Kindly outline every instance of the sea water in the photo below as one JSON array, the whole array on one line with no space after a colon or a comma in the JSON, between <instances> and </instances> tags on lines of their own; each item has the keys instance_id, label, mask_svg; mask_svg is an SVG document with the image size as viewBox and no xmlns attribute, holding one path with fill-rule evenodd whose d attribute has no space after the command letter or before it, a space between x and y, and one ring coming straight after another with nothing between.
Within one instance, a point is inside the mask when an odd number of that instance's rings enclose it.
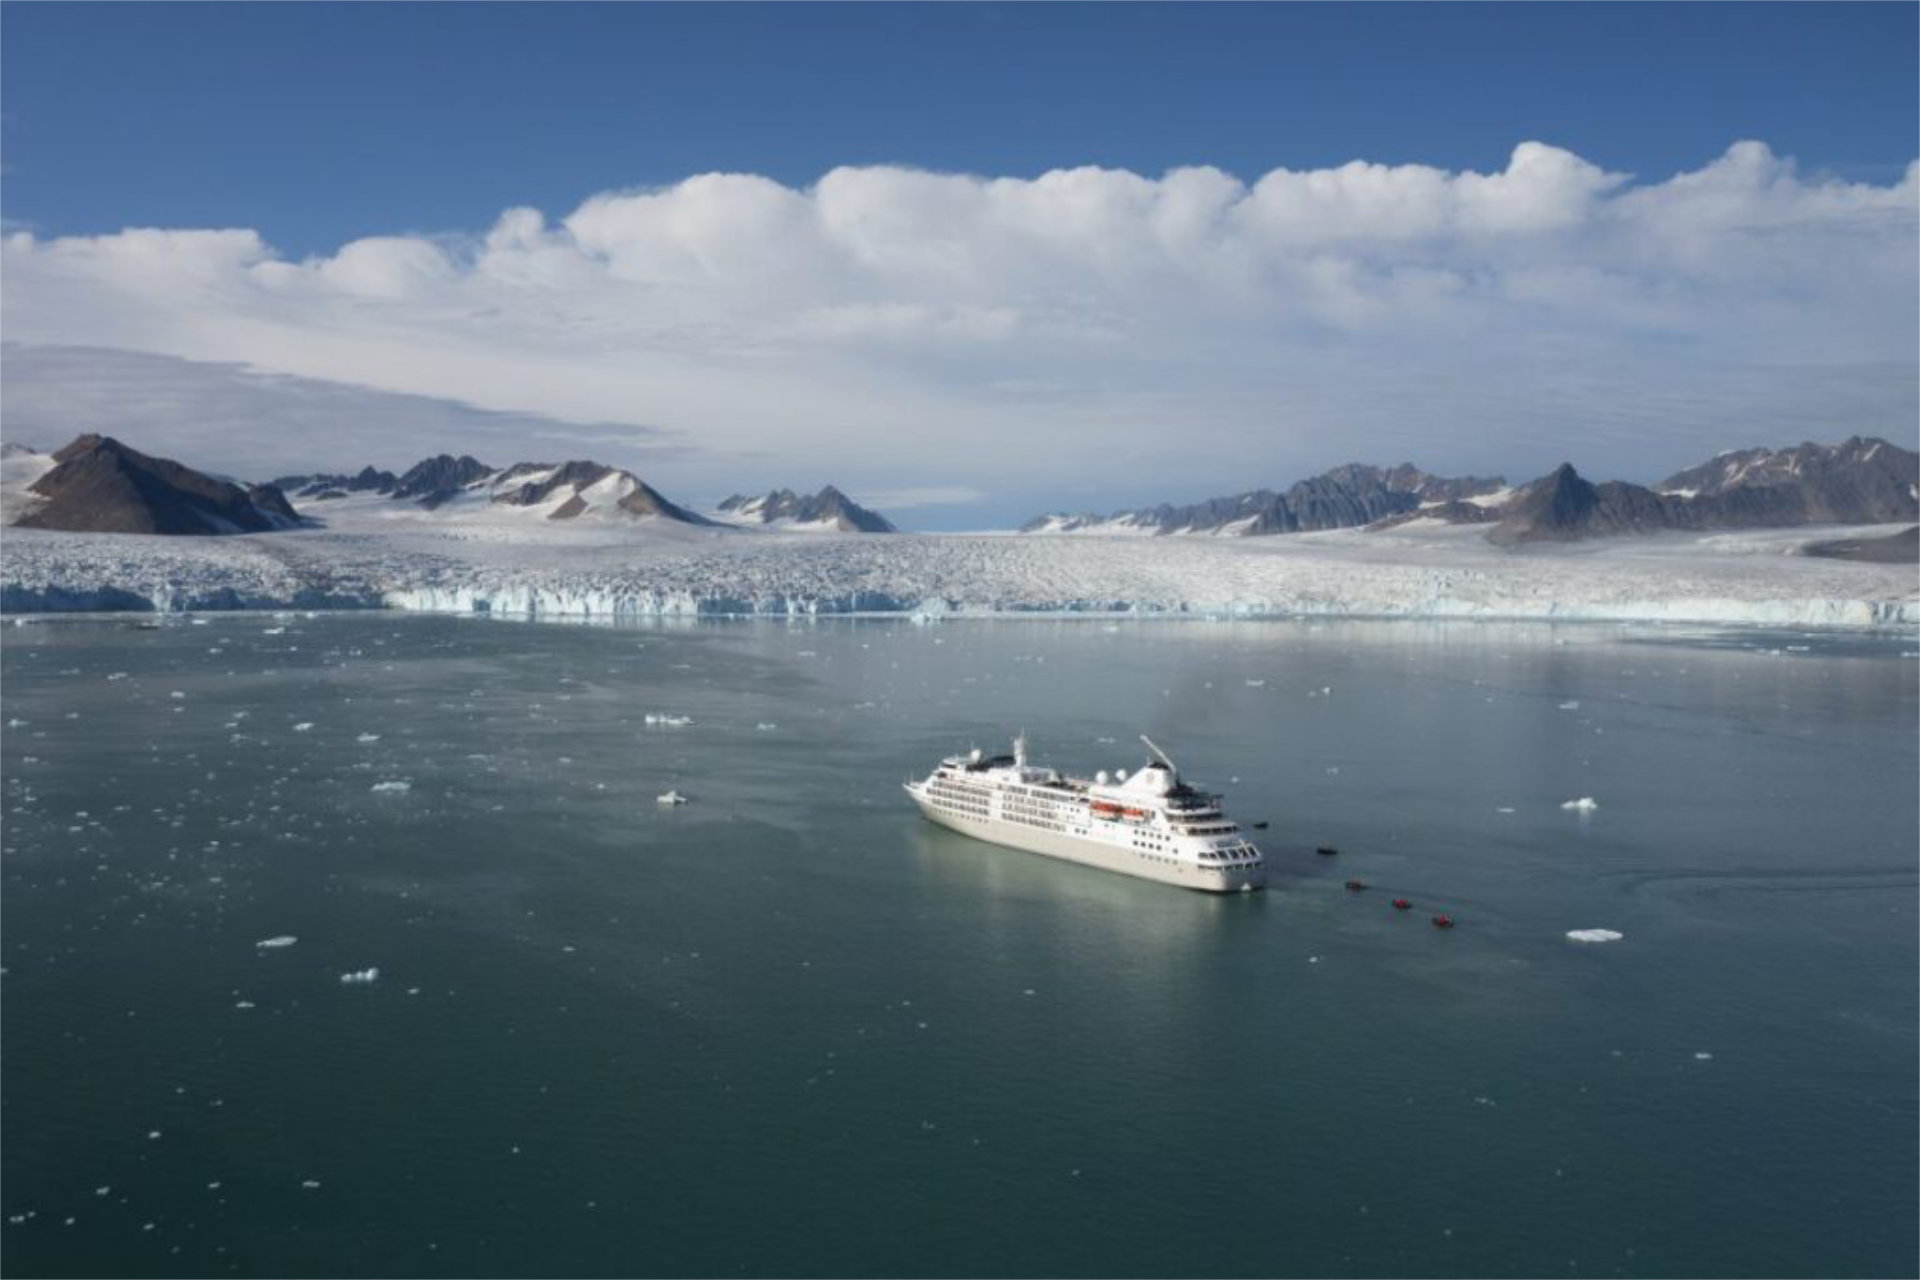
<instances>
[{"instance_id":1,"label":"sea water","mask_svg":"<svg viewBox=\"0 0 1920 1280\"><path fill-rule=\"evenodd\" d=\"M1868 1275L1916 1270L1916 668L1913 639L1477 625L1046 621L745 623L595 628L428 617L249 615L138 630L118 621L50 620L4 632L4 947L4 1269L38 1275ZM1036 759L1081 773L1140 765L1144 730L1256 833L1272 869L1267 893L1211 898L977 843L922 822L899 787L943 755L1026 730Z\"/></svg>"}]
</instances>

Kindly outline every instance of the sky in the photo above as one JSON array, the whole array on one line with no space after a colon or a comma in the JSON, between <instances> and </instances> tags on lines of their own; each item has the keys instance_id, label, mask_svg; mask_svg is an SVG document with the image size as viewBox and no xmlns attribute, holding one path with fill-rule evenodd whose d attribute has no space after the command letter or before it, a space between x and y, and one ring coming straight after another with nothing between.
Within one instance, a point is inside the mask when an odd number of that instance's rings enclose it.
<instances>
[{"instance_id":1,"label":"sky","mask_svg":"<svg viewBox=\"0 0 1920 1280\"><path fill-rule=\"evenodd\" d=\"M88 428L231 475L399 465L445 449L504 463L585 456L632 467L676 500L704 506L731 492L834 483L920 529L1001 526L1049 509L1105 509L1276 486L1350 460L1530 478L1567 459L1590 475L1649 481L1725 448L1881 433L1912 445L1920 417L1920 8L1907 4L993 5L55 4L10 0L0 11L0 434L44 448Z\"/></svg>"}]
</instances>

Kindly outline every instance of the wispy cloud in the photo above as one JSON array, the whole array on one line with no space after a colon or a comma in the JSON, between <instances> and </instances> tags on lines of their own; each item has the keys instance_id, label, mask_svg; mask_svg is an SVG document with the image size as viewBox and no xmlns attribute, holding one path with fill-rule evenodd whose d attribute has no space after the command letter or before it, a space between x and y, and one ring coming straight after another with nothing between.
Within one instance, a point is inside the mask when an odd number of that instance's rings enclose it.
<instances>
[{"instance_id":1,"label":"wispy cloud","mask_svg":"<svg viewBox=\"0 0 1920 1280\"><path fill-rule=\"evenodd\" d=\"M120 435L139 448L254 479L298 472L405 466L436 452L471 452L496 465L592 446L615 460L645 467L695 452L671 434L646 425L571 423L537 414L481 409L459 400L381 391L356 385L118 349L26 346L10 342L0 345L0 386L4 386L5 438L42 448L54 448L83 431Z\"/></svg>"},{"instance_id":2,"label":"wispy cloud","mask_svg":"<svg viewBox=\"0 0 1920 1280\"><path fill-rule=\"evenodd\" d=\"M1604 470L1654 472L1726 443L1871 429L1910 433L1920 392L1916 379L1917 168L1884 185L1805 176L1759 143L1741 143L1700 169L1651 182L1604 171L1569 151L1529 142L1496 174L1369 164L1270 173L1250 183L1205 167L1152 177L1089 167L1018 180L876 167L836 169L805 189L746 174L703 174L664 188L597 195L556 223L534 209L508 209L488 231L463 238L375 237L305 261L285 261L253 230L134 230L96 238L6 237L4 327L14 341L152 352L463 405L429 428L400 413L378 437L504 434L517 414L530 434L660 423L711 454L664 463L698 488L749 488L827 474L853 492L951 487L1064 501L1175 497L1282 479L1348 457L1523 470L1566 455ZM55 407L32 389L49 371L8 356L8 431ZM247 446L285 458L321 437L262 409ZM98 412L136 426L149 404L111 405L112 378L97 387ZM753 461L722 480L716 455Z\"/></svg>"},{"instance_id":3,"label":"wispy cloud","mask_svg":"<svg viewBox=\"0 0 1920 1280\"><path fill-rule=\"evenodd\" d=\"M884 489L863 489L857 496L857 500L868 507L889 511L900 511L933 507L955 507L974 506L989 500L991 495L976 487L961 485L949 485Z\"/></svg>"}]
</instances>

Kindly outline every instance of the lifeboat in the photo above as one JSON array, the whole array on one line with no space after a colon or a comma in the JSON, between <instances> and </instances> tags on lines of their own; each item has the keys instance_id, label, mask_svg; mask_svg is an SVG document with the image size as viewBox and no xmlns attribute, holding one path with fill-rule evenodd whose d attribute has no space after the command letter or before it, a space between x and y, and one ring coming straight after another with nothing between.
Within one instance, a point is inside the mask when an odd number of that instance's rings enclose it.
<instances>
[{"instance_id":1,"label":"lifeboat","mask_svg":"<svg viewBox=\"0 0 1920 1280\"><path fill-rule=\"evenodd\" d=\"M1396 898L1392 900L1392 905L1394 909L1404 911L1410 909L1411 905L1410 900L1403 898Z\"/></svg>"},{"instance_id":2,"label":"lifeboat","mask_svg":"<svg viewBox=\"0 0 1920 1280\"><path fill-rule=\"evenodd\" d=\"M1144 810L1136 808L1127 808L1122 811L1122 815L1127 821L1138 822L1147 820L1149 814Z\"/></svg>"},{"instance_id":3,"label":"lifeboat","mask_svg":"<svg viewBox=\"0 0 1920 1280\"><path fill-rule=\"evenodd\" d=\"M1119 819L1122 811L1118 804L1102 801L1093 801L1090 806L1091 813L1094 817L1110 821Z\"/></svg>"},{"instance_id":4,"label":"lifeboat","mask_svg":"<svg viewBox=\"0 0 1920 1280\"><path fill-rule=\"evenodd\" d=\"M1350 879L1345 882L1345 886L1348 891L1357 892L1362 891L1367 887L1363 881L1356 879Z\"/></svg>"},{"instance_id":5,"label":"lifeboat","mask_svg":"<svg viewBox=\"0 0 1920 1280\"><path fill-rule=\"evenodd\" d=\"M1433 916L1430 921L1434 927L1442 929L1449 929L1453 927L1455 922L1451 916L1442 914Z\"/></svg>"}]
</instances>

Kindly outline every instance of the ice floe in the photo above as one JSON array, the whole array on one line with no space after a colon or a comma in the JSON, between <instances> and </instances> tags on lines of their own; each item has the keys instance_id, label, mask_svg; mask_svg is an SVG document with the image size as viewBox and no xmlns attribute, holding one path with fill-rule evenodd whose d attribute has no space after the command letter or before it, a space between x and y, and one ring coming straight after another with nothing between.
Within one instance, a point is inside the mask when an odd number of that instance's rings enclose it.
<instances>
[{"instance_id":1,"label":"ice floe","mask_svg":"<svg viewBox=\"0 0 1920 1280\"><path fill-rule=\"evenodd\" d=\"M378 980L379 972L378 967L370 967L363 970L348 972L340 975L339 982L345 985L364 985L373 983Z\"/></svg>"},{"instance_id":2,"label":"ice floe","mask_svg":"<svg viewBox=\"0 0 1920 1280\"><path fill-rule=\"evenodd\" d=\"M255 942L256 947L262 949L279 949L293 946L297 941L297 937L293 935L279 935Z\"/></svg>"},{"instance_id":3,"label":"ice floe","mask_svg":"<svg viewBox=\"0 0 1920 1280\"><path fill-rule=\"evenodd\" d=\"M1602 928L1568 930L1565 937L1571 941L1581 943L1606 943L1620 940L1625 936L1620 932Z\"/></svg>"},{"instance_id":4,"label":"ice floe","mask_svg":"<svg viewBox=\"0 0 1920 1280\"><path fill-rule=\"evenodd\" d=\"M1589 813L1597 810L1599 806L1596 800L1592 797L1583 797L1562 803L1561 809L1582 813Z\"/></svg>"}]
</instances>

